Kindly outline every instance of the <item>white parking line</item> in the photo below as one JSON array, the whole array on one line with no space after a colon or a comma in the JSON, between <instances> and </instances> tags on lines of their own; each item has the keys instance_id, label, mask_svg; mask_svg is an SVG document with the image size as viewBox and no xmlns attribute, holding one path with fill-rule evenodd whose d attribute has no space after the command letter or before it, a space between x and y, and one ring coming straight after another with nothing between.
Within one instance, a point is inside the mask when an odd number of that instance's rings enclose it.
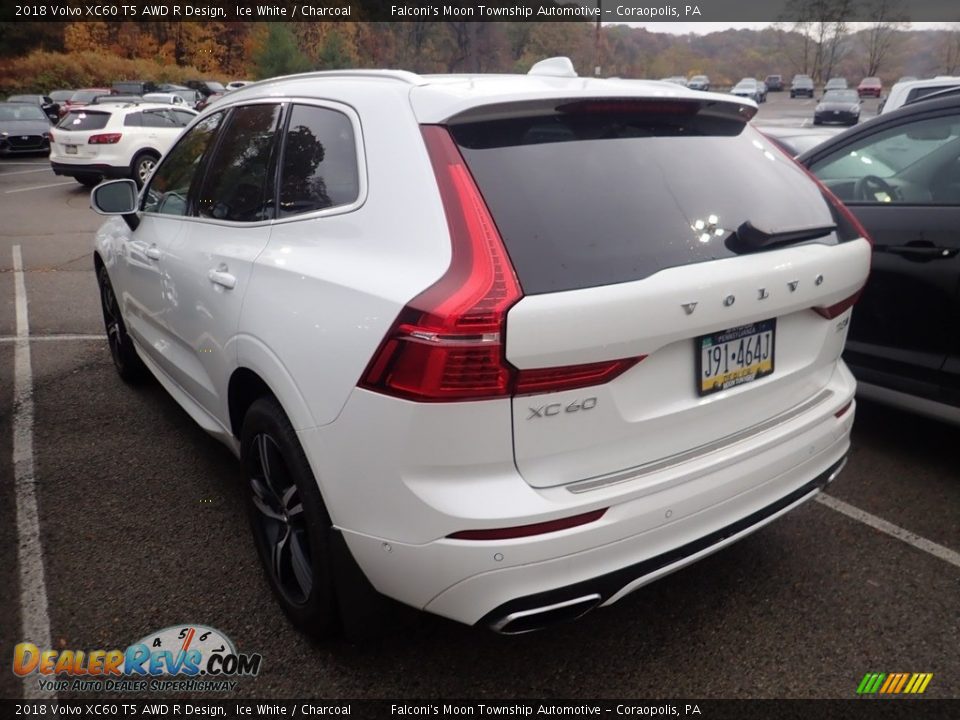
<instances>
[{"instance_id":1,"label":"white parking line","mask_svg":"<svg viewBox=\"0 0 960 720\"><path fill-rule=\"evenodd\" d=\"M0 178L16 175L29 174L33 173L46 172L53 172L49 167L42 168L33 170L25 170L17 171L6 173L0 173Z\"/></svg>"},{"instance_id":2,"label":"white parking line","mask_svg":"<svg viewBox=\"0 0 960 720\"><path fill-rule=\"evenodd\" d=\"M36 492L33 445L34 404L28 314L21 246L14 245L12 251L15 282L16 334L14 367L13 463L18 543L18 557L20 585L21 635L22 641L32 642L42 649L52 648ZM41 691L36 676L23 677L23 694L25 699L53 698L57 695Z\"/></svg>"},{"instance_id":3,"label":"white parking line","mask_svg":"<svg viewBox=\"0 0 960 720\"><path fill-rule=\"evenodd\" d=\"M960 567L960 553L938 544L880 518L870 514L854 506L824 493L820 493L814 499L824 505L851 518L902 541L917 549L932 555L955 566Z\"/></svg>"},{"instance_id":4,"label":"white parking line","mask_svg":"<svg viewBox=\"0 0 960 720\"><path fill-rule=\"evenodd\" d=\"M47 165L47 161L42 160L38 161L32 162L27 162L5 161L0 162L0 167L9 166L32 166Z\"/></svg>"},{"instance_id":5,"label":"white parking line","mask_svg":"<svg viewBox=\"0 0 960 720\"><path fill-rule=\"evenodd\" d=\"M106 340L106 335L98 334L54 334L52 335L35 335L29 338L29 342L44 341L101 341ZM13 343L20 339L16 336L0 336L0 343Z\"/></svg>"},{"instance_id":6,"label":"white parking line","mask_svg":"<svg viewBox=\"0 0 960 720\"><path fill-rule=\"evenodd\" d=\"M54 187L64 185L69 185L74 183L71 181L57 183L41 185L42 186L34 186L5 191L5 194L9 194Z\"/></svg>"}]
</instances>

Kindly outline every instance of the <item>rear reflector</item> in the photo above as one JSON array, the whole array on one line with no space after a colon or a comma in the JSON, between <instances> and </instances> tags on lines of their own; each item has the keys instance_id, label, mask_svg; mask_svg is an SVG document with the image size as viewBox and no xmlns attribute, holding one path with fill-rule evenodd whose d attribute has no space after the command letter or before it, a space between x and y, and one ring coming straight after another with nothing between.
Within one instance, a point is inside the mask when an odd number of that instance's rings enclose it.
<instances>
[{"instance_id":1,"label":"rear reflector","mask_svg":"<svg viewBox=\"0 0 960 720\"><path fill-rule=\"evenodd\" d=\"M122 136L122 133L105 133L103 134L98 134L90 136L88 140L88 144L114 144L119 142Z\"/></svg>"},{"instance_id":2,"label":"rear reflector","mask_svg":"<svg viewBox=\"0 0 960 720\"><path fill-rule=\"evenodd\" d=\"M851 399L835 413L835 418L841 418L851 407L854 401Z\"/></svg>"},{"instance_id":3,"label":"rear reflector","mask_svg":"<svg viewBox=\"0 0 960 720\"><path fill-rule=\"evenodd\" d=\"M604 508L579 515L540 523L519 526L478 530L468 530L456 532L447 536L452 539L457 539L482 541L510 539L545 534L583 525L593 522L601 518L608 508Z\"/></svg>"}]
</instances>

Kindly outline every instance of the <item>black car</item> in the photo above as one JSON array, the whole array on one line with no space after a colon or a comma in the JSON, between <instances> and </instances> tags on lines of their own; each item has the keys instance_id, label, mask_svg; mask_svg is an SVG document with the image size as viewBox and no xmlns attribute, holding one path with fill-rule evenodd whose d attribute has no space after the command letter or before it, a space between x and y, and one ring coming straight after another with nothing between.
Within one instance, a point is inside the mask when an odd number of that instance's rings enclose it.
<instances>
[{"instance_id":1,"label":"black car","mask_svg":"<svg viewBox=\"0 0 960 720\"><path fill-rule=\"evenodd\" d=\"M794 76L791 86L790 93L790 98L803 97L813 98L815 93L815 86L811 77L804 75Z\"/></svg>"},{"instance_id":2,"label":"black car","mask_svg":"<svg viewBox=\"0 0 960 720\"><path fill-rule=\"evenodd\" d=\"M5 102L0 104L0 156L33 153L48 153L50 146L50 136L51 123L49 117L36 105L29 103L17 103Z\"/></svg>"},{"instance_id":3,"label":"black car","mask_svg":"<svg viewBox=\"0 0 960 720\"><path fill-rule=\"evenodd\" d=\"M772 74L767 76L764 82L770 92L778 92L784 90L784 84L782 76L778 74Z\"/></svg>"},{"instance_id":4,"label":"black car","mask_svg":"<svg viewBox=\"0 0 960 720\"><path fill-rule=\"evenodd\" d=\"M814 117L814 124L818 125L826 123L839 123L847 125L854 125L859 122L861 105L861 101L856 90L848 89L828 90L815 108Z\"/></svg>"},{"instance_id":5,"label":"black car","mask_svg":"<svg viewBox=\"0 0 960 720\"><path fill-rule=\"evenodd\" d=\"M212 81L190 80L185 83L188 88L196 90L205 97L216 94L223 95L226 91L223 85L216 81Z\"/></svg>"},{"instance_id":6,"label":"black car","mask_svg":"<svg viewBox=\"0 0 960 720\"><path fill-rule=\"evenodd\" d=\"M849 208L874 240L871 277L853 313L844 357L859 381L859 394L960 424L960 192L960 98L951 96L907 106L864 123L833 138L798 157Z\"/></svg>"},{"instance_id":7,"label":"black car","mask_svg":"<svg viewBox=\"0 0 960 720\"><path fill-rule=\"evenodd\" d=\"M35 105L43 111L52 122L56 122L59 117L60 105L48 96L29 94L23 94L19 95L13 95L8 98L6 102L19 103L27 103Z\"/></svg>"}]
</instances>

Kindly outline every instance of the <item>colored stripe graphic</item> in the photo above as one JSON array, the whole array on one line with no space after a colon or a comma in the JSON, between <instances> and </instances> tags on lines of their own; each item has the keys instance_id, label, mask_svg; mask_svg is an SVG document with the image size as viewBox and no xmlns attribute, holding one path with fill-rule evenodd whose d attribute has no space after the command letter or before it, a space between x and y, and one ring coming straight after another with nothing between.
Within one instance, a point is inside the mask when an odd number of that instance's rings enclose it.
<instances>
[{"instance_id":1,"label":"colored stripe graphic","mask_svg":"<svg viewBox=\"0 0 960 720\"><path fill-rule=\"evenodd\" d=\"M863 677L856 690L856 694L923 694L933 677L933 673L871 673L867 672Z\"/></svg>"}]
</instances>

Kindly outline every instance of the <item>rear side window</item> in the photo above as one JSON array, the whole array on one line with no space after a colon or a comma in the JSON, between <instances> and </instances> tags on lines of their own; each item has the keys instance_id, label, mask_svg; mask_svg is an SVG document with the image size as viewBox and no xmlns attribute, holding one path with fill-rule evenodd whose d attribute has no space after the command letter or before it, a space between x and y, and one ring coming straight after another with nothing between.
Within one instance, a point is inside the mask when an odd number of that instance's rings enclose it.
<instances>
[{"instance_id":1,"label":"rear side window","mask_svg":"<svg viewBox=\"0 0 960 720\"><path fill-rule=\"evenodd\" d=\"M173 116L180 127L185 127L191 122L196 115L182 110L171 110L170 113Z\"/></svg>"},{"instance_id":2,"label":"rear side window","mask_svg":"<svg viewBox=\"0 0 960 720\"><path fill-rule=\"evenodd\" d=\"M177 128L183 126L166 110L146 110L142 112L142 118L141 122L143 127L164 128Z\"/></svg>"},{"instance_id":3,"label":"rear side window","mask_svg":"<svg viewBox=\"0 0 960 720\"><path fill-rule=\"evenodd\" d=\"M632 112L606 109L614 103L603 102L592 112L589 106L548 115L468 123L450 128L495 220L526 294L563 291L638 280L667 268L734 256L726 242L740 225L748 221L755 227L770 231L834 225L831 212L815 184L764 137L735 118L709 117L685 103L653 104ZM837 242L834 232L817 242Z\"/></svg>"},{"instance_id":4,"label":"rear side window","mask_svg":"<svg viewBox=\"0 0 960 720\"><path fill-rule=\"evenodd\" d=\"M219 112L209 116L188 131L167 155L152 176L147 191L144 193L142 211L167 215L182 216L187 214L189 193L207 151L216 135L217 130L223 118L223 113Z\"/></svg>"},{"instance_id":5,"label":"rear side window","mask_svg":"<svg viewBox=\"0 0 960 720\"><path fill-rule=\"evenodd\" d=\"M282 107L278 104L258 104L233 109L208 167L197 199L197 214L201 217L240 222L253 222L274 217L274 188L275 166L274 161Z\"/></svg>"},{"instance_id":6,"label":"rear side window","mask_svg":"<svg viewBox=\"0 0 960 720\"><path fill-rule=\"evenodd\" d=\"M359 179L355 137L350 119L344 114L333 109L294 104L285 135L279 197L279 218L350 204L357 200L359 193Z\"/></svg>"},{"instance_id":7,"label":"rear side window","mask_svg":"<svg viewBox=\"0 0 960 720\"><path fill-rule=\"evenodd\" d=\"M68 112L59 125L60 129L82 131L103 129L107 124L111 115L110 112L80 110Z\"/></svg>"}]
</instances>

